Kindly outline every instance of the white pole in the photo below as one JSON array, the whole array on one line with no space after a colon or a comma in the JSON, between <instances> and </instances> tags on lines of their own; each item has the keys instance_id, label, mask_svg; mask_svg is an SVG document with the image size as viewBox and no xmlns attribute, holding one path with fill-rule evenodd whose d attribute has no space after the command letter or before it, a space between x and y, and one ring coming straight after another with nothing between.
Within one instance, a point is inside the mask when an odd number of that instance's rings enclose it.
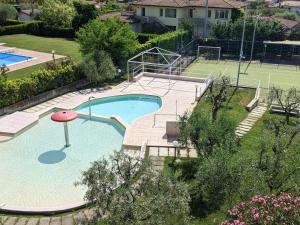
<instances>
[{"instance_id":1,"label":"white pole","mask_svg":"<svg viewBox=\"0 0 300 225\"><path fill-rule=\"evenodd\" d=\"M69 141L68 127L67 122L64 122L64 126L65 140L65 144L66 142L65 147L69 147L70 146Z\"/></svg>"},{"instance_id":2,"label":"white pole","mask_svg":"<svg viewBox=\"0 0 300 225\"><path fill-rule=\"evenodd\" d=\"M204 38L208 37L207 36L207 30L208 16L208 0L206 0L205 3L205 15L204 30Z\"/></svg>"},{"instance_id":3,"label":"white pole","mask_svg":"<svg viewBox=\"0 0 300 225\"><path fill-rule=\"evenodd\" d=\"M177 99L176 102L176 121L177 119L177 113L178 115L177 110Z\"/></svg>"},{"instance_id":4,"label":"white pole","mask_svg":"<svg viewBox=\"0 0 300 225\"><path fill-rule=\"evenodd\" d=\"M237 79L236 86L238 89L240 76L241 63L243 55L243 51L244 39L245 32L246 20L246 11L245 9L245 14L243 23L243 27L242 38L241 43L240 54L239 61L238 70Z\"/></svg>"}]
</instances>

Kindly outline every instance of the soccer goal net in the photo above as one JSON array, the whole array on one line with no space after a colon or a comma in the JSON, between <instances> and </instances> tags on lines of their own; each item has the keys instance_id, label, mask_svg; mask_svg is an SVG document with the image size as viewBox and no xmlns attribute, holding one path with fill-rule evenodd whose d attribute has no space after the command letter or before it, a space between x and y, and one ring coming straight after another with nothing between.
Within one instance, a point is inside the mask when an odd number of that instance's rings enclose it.
<instances>
[{"instance_id":1,"label":"soccer goal net","mask_svg":"<svg viewBox=\"0 0 300 225\"><path fill-rule=\"evenodd\" d=\"M198 60L210 60L219 62L220 61L221 53L221 47L207 46L198 46L197 55Z\"/></svg>"}]
</instances>

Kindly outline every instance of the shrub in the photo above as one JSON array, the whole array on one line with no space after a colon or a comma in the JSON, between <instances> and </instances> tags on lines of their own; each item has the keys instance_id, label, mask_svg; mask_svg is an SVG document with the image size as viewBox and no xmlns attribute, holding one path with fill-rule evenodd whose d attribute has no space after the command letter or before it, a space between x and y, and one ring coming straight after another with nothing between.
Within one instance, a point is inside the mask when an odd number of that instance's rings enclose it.
<instances>
[{"instance_id":1,"label":"shrub","mask_svg":"<svg viewBox=\"0 0 300 225\"><path fill-rule=\"evenodd\" d=\"M96 8L94 4L79 2L74 2L73 4L76 11L76 14L72 21L72 27L76 30L77 30L83 25L89 22L89 20L94 19L97 17L97 12Z\"/></svg>"},{"instance_id":2,"label":"shrub","mask_svg":"<svg viewBox=\"0 0 300 225\"><path fill-rule=\"evenodd\" d=\"M16 10L13 6L8 4L4 4L0 3L0 24L5 24L8 19L16 19L17 15L17 11Z\"/></svg>"},{"instance_id":3,"label":"shrub","mask_svg":"<svg viewBox=\"0 0 300 225\"><path fill-rule=\"evenodd\" d=\"M41 8L39 15L39 19L45 22L45 24L51 27L62 28L69 28L71 27L73 18L75 14L75 11L73 5L67 4L65 4L60 1L56 0L51 0L53 1L45 1Z\"/></svg>"},{"instance_id":4,"label":"shrub","mask_svg":"<svg viewBox=\"0 0 300 225\"><path fill-rule=\"evenodd\" d=\"M94 82L96 84L104 80L112 79L116 76L117 71L115 67L109 54L103 51L98 51L96 50L90 54L86 55L81 64L80 67L82 70L82 72L87 78L90 82Z\"/></svg>"},{"instance_id":5,"label":"shrub","mask_svg":"<svg viewBox=\"0 0 300 225\"><path fill-rule=\"evenodd\" d=\"M267 196L257 195L253 197L250 201L246 202L242 202L233 207L228 213L229 219L220 224L223 225L262 225L285 224L299 224L300 218L300 197L295 197L290 194L282 193L278 196L273 195Z\"/></svg>"}]
</instances>

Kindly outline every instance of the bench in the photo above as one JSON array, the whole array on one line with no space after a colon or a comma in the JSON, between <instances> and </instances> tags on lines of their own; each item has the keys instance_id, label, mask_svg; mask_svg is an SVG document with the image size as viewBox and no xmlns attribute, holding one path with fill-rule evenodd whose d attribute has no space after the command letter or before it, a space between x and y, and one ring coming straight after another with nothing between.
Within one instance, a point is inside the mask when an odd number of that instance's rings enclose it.
<instances>
[{"instance_id":1,"label":"bench","mask_svg":"<svg viewBox=\"0 0 300 225\"><path fill-rule=\"evenodd\" d=\"M269 112L272 113L276 113L285 114L285 112L283 108L279 105L271 105L269 109ZM299 118L300 114L300 109L295 109L291 111L290 114L291 115L298 116Z\"/></svg>"}]
</instances>

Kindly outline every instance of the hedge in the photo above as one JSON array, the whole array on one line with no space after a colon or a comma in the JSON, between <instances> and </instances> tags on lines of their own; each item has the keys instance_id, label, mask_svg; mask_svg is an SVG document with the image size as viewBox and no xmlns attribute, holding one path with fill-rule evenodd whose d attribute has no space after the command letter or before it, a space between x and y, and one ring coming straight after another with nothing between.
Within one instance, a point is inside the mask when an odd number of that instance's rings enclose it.
<instances>
[{"instance_id":1,"label":"hedge","mask_svg":"<svg viewBox=\"0 0 300 225\"><path fill-rule=\"evenodd\" d=\"M149 40L143 44L141 44L137 47L136 52L140 52L153 47L158 46L165 49L173 51L175 51L177 47L178 42L181 41L181 38L186 36L187 34L188 36L188 32L183 30L175 30L177 31L170 32L164 33L166 34L159 35Z\"/></svg>"},{"instance_id":2,"label":"hedge","mask_svg":"<svg viewBox=\"0 0 300 225\"><path fill-rule=\"evenodd\" d=\"M156 34L142 33L137 33L138 40L140 44L143 44L150 40L150 39L155 38L160 35Z\"/></svg>"},{"instance_id":3,"label":"hedge","mask_svg":"<svg viewBox=\"0 0 300 225\"><path fill-rule=\"evenodd\" d=\"M21 34L21 33L37 35L42 36L55 37L74 38L75 36L75 32L73 28L58 28L50 27L44 24L43 22L39 21L35 21L33 22L25 22L20 24L5 26L1 26L0 29L0 35Z\"/></svg>"},{"instance_id":4,"label":"hedge","mask_svg":"<svg viewBox=\"0 0 300 225\"><path fill-rule=\"evenodd\" d=\"M0 78L0 108L14 104L18 102L29 98L33 96L56 88L61 87L81 79L83 78L82 74L78 72L77 68L75 64L70 64L68 65L60 66L55 70L49 70L43 69L33 72L30 77L26 78L11 80L5 80L4 78Z\"/></svg>"}]
</instances>

